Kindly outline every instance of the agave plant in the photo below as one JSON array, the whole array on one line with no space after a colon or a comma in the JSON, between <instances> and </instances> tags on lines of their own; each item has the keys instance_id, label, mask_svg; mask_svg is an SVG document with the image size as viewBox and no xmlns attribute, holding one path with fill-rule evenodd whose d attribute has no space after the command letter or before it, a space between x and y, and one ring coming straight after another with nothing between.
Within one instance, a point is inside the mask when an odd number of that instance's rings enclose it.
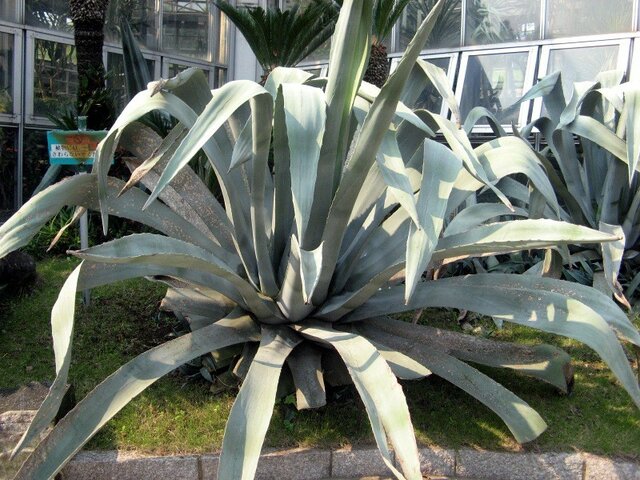
<instances>
[{"instance_id":1,"label":"agave plant","mask_svg":"<svg viewBox=\"0 0 640 480\"><path fill-rule=\"evenodd\" d=\"M131 101L100 146L92 174L67 179L41 192L0 228L0 257L24 244L64 204L100 210L105 231L111 214L147 223L159 233L133 235L73 253L83 261L68 277L51 312L57 376L45 401L15 451L23 449L43 431L58 411L69 371L76 291L140 275L169 285L166 302L191 322L192 332L140 354L102 382L57 424L23 464L16 478L50 478L124 405L163 375L194 358L216 351L216 358L232 358L231 368L244 379L226 425L218 473L220 479L253 478L286 362L295 385L298 409L317 407L326 403L325 385L332 373L348 375L363 400L379 450L387 466L399 478L422 479L409 411L398 379L419 379L434 373L461 387L499 415L520 443L535 439L547 425L527 403L466 362L511 368L567 390L570 368L567 354L552 346L525 347L469 337L394 320L388 314L430 306L457 307L581 340L600 354L639 406L640 389L615 333L640 346L640 335L611 299L587 287L542 277L510 275L480 275L432 280L429 270L457 259L559 245L617 241L617 236L551 219L508 220L483 225L483 219L518 213L495 183L512 174L526 175L552 211L560 208L539 160L522 140L512 137L472 148L466 136L454 123L426 110L413 112L397 101L443 3L438 4L420 27L396 69L382 89L361 82L369 51L373 1L347 0L340 14L332 47L328 79L315 79L301 70L280 68L273 70L264 87L250 81L235 81L211 92L202 73L192 70L154 84ZM188 166L191 156L203 148L214 168L224 196L219 204ZM138 156L131 178L127 183L108 176L111 154L120 142ZM180 122L162 139L135 121L154 109L166 111ZM462 208L466 199L482 188L492 190L500 202L471 211ZM442 133L448 145L432 140L436 132ZM442 74L427 67L436 84ZM151 193L135 186L141 182Z\"/></svg>"},{"instance_id":2,"label":"agave plant","mask_svg":"<svg viewBox=\"0 0 640 480\"><path fill-rule=\"evenodd\" d=\"M560 72L556 72L544 78L505 112L510 112L519 107L522 102L537 98L544 105L543 114L515 133L522 138L529 138L535 128L541 137L536 155L544 166L562 206L560 210L561 219L618 235L621 240L572 250L573 255L565 259L573 262L580 262L588 268L587 261L601 263L604 271L587 273L590 278L578 276L568 269L562 270L566 276L573 276L580 280L592 282L613 294L622 303L629 306L617 277L623 258L634 258L640 248L640 192L636 172L639 155L637 144L638 110L636 106L636 98L640 91L635 83L622 83L624 73L616 71L600 73L594 81L579 82L569 87L563 85ZM465 123L465 131L470 132L480 119L488 119L496 135L502 137L506 135L498 120L485 109L475 108L469 115ZM529 192L524 185L518 186L511 183L510 189L518 188L517 197L533 216L544 216L539 203ZM556 257L556 275L561 274L562 262ZM569 100L565 100L565 92L571 92Z\"/></svg>"}]
</instances>

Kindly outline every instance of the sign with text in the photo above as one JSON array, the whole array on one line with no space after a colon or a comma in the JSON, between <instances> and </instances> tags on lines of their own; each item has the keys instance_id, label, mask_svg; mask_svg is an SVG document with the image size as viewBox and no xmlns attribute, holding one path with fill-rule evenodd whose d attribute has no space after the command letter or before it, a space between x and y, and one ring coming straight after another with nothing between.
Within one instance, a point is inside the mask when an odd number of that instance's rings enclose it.
<instances>
[{"instance_id":1,"label":"sign with text","mask_svg":"<svg viewBox=\"0 0 640 480\"><path fill-rule=\"evenodd\" d=\"M88 165L92 164L95 157L95 151L100 141L106 137L108 131L76 131L55 130L47 132L49 155L49 160L51 165Z\"/></svg>"}]
</instances>

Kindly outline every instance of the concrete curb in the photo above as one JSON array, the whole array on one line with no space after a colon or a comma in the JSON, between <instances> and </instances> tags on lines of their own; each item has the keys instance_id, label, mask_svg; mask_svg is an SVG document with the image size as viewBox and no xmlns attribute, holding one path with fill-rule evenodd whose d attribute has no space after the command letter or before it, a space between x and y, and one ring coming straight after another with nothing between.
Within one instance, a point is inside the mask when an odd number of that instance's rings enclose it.
<instances>
[{"instance_id":1,"label":"concrete curb","mask_svg":"<svg viewBox=\"0 0 640 480\"><path fill-rule=\"evenodd\" d=\"M488 480L640 480L640 464L623 461L582 453L509 453L491 452L466 449L455 450L435 448L422 448L420 452L423 475L428 477ZM154 480L160 478L192 480L216 479L218 455L162 456L151 456L125 452L81 452L66 466L61 475L61 480ZM282 451L268 451L262 454L255 478L261 480L300 480L362 478L392 478L391 473L385 466L377 449L347 449L335 450L295 449Z\"/></svg>"},{"instance_id":2,"label":"concrete curb","mask_svg":"<svg viewBox=\"0 0 640 480\"><path fill-rule=\"evenodd\" d=\"M509 453L462 449L434 448L419 449L422 474L428 477L493 480L640 480L640 464L583 453ZM60 480L153 480L160 479L193 480L217 479L218 454L157 456L115 451L85 451L80 453L61 471ZM261 455L256 474L256 480L307 480L369 478L393 478L376 448L325 450L300 448L289 450L265 450ZM32 417L33 411L15 411L0 414L0 440L4 439L3 448L12 447ZM19 465L3 464L9 452L0 453L0 473L7 474Z\"/></svg>"}]
</instances>

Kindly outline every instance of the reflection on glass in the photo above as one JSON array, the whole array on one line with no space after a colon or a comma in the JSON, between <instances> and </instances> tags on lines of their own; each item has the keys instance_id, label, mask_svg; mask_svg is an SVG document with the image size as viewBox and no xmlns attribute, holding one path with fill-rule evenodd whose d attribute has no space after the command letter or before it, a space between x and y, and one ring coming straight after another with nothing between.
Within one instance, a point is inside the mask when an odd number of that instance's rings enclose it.
<instances>
[{"instance_id":1,"label":"reflection on glass","mask_svg":"<svg viewBox=\"0 0 640 480\"><path fill-rule=\"evenodd\" d=\"M546 38L556 38L589 34L589 35L632 31L632 22L633 0L548 0L546 20Z\"/></svg>"},{"instance_id":2,"label":"reflection on glass","mask_svg":"<svg viewBox=\"0 0 640 480\"><path fill-rule=\"evenodd\" d=\"M408 80L405 88L405 92L416 92L409 96L404 96L403 102L413 109L424 109L436 113L440 113L442 109L442 98L435 87L429 81L420 67L417 64L413 69ZM429 59L425 61L443 69L447 74L450 60L449 57ZM425 86L421 90L420 86Z\"/></svg>"},{"instance_id":3,"label":"reflection on glass","mask_svg":"<svg viewBox=\"0 0 640 480\"><path fill-rule=\"evenodd\" d=\"M216 9L219 19L219 26L220 24L219 33L217 36L218 43L216 51L216 59L217 63L226 65L228 63L229 49L228 41L229 37L229 33L230 23L227 16L218 9Z\"/></svg>"},{"instance_id":4,"label":"reflection on glass","mask_svg":"<svg viewBox=\"0 0 640 480\"><path fill-rule=\"evenodd\" d=\"M540 0L532 0L525 2L518 0L468 0L467 5L465 45L485 44L518 41L527 41L539 39L540 33Z\"/></svg>"},{"instance_id":5,"label":"reflection on glass","mask_svg":"<svg viewBox=\"0 0 640 480\"><path fill-rule=\"evenodd\" d=\"M13 97L14 93L13 86L13 73L14 67L13 63L14 55L14 38L12 34L0 33L0 114L13 114Z\"/></svg>"},{"instance_id":6,"label":"reflection on glass","mask_svg":"<svg viewBox=\"0 0 640 480\"><path fill-rule=\"evenodd\" d=\"M461 0L445 0L444 6L427 42L426 47L434 48L455 47L460 46L461 12ZM399 23L399 39L397 51L404 51L416 32L417 29L433 7L436 2L435 0L411 0L401 15Z\"/></svg>"},{"instance_id":7,"label":"reflection on glass","mask_svg":"<svg viewBox=\"0 0 640 480\"><path fill-rule=\"evenodd\" d=\"M116 104L118 112L122 111L127 102L127 95L124 68L124 59L122 54L107 52L107 68L106 81L108 89L112 92L113 96L116 100Z\"/></svg>"},{"instance_id":8,"label":"reflection on glass","mask_svg":"<svg viewBox=\"0 0 640 480\"><path fill-rule=\"evenodd\" d=\"M18 0L3 0L0 3L0 19L12 22L18 23L20 19L19 15L19 11Z\"/></svg>"},{"instance_id":9,"label":"reflection on glass","mask_svg":"<svg viewBox=\"0 0 640 480\"><path fill-rule=\"evenodd\" d=\"M49 114L54 114L64 108L75 104L78 85L76 63L75 46L41 39L35 39L34 66L34 115L39 116L45 116Z\"/></svg>"},{"instance_id":10,"label":"reflection on glass","mask_svg":"<svg viewBox=\"0 0 640 480\"><path fill-rule=\"evenodd\" d=\"M0 127L0 223L4 222L13 212L17 206L16 204L17 172L17 138L18 128L12 128Z\"/></svg>"},{"instance_id":11,"label":"reflection on glass","mask_svg":"<svg viewBox=\"0 0 640 480\"><path fill-rule=\"evenodd\" d=\"M73 25L69 13L68 0L26 0L25 5L25 20L27 25L60 31L73 32Z\"/></svg>"},{"instance_id":12,"label":"reflection on glass","mask_svg":"<svg viewBox=\"0 0 640 480\"><path fill-rule=\"evenodd\" d=\"M209 31L209 1L203 0L184 1L180 0L163 0L163 50L199 58L209 59L209 45L208 41Z\"/></svg>"},{"instance_id":13,"label":"reflection on glass","mask_svg":"<svg viewBox=\"0 0 640 480\"><path fill-rule=\"evenodd\" d=\"M135 37L141 45L151 49L157 50L157 32L158 16L155 10L155 0L138 0L118 1L112 0L109 4L104 30L105 34L105 40L109 42L120 43L119 20L123 15L128 20Z\"/></svg>"},{"instance_id":14,"label":"reflection on glass","mask_svg":"<svg viewBox=\"0 0 640 480\"><path fill-rule=\"evenodd\" d=\"M472 109L477 106L485 107L490 111L504 124L509 124L518 120L518 110L508 115L504 115L503 111L521 97L523 93L528 57L528 52L517 52L515 53L480 55L469 57L465 75L460 107L462 117L465 118Z\"/></svg>"},{"instance_id":15,"label":"reflection on glass","mask_svg":"<svg viewBox=\"0 0 640 480\"><path fill-rule=\"evenodd\" d=\"M583 81L594 80L597 74L604 71L615 69L617 65L618 51L619 47L615 44L606 46L551 50L549 54L549 61L547 69L547 73L552 73L557 71L561 71L564 95L567 100L569 99L573 90L573 83Z\"/></svg>"},{"instance_id":16,"label":"reflection on glass","mask_svg":"<svg viewBox=\"0 0 640 480\"><path fill-rule=\"evenodd\" d=\"M45 130L39 130L25 129L23 145L24 150L23 157L23 174L22 183L23 201L26 202L30 197L42 179L49 165L48 158L48 148Z\"/></svg>"}]
</instances>

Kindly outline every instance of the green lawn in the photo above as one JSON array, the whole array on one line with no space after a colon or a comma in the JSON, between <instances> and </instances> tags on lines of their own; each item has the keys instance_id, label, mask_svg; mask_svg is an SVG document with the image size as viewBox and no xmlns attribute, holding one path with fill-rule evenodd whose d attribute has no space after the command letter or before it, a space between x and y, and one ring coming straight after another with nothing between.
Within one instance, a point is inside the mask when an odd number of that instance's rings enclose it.
<instances>
[{"instance_id":1,"label":"green lawn","mask_svg":"<svg viewBox=\"0 0 640 480\"><path fill-rule=\"evenodd\" d=\"M640 413L594 352L575 342L539 333L528 328L511 326L495 331L487 321L478 321L483 333L497 339L534 343L553 343L567 350L575 360L576 384L572 396L561 396L546 384L506 371L483 369L537 409L550 426L537 441L522 447L517 444L496 415L460 390L437 378L404 384L418 441L423 444L452 447L469 446L497 450L571 451L578 450L640 459ZM91 441L88 448L131 449L157 453L179 453L211 451L220 447L226 421L234 396L234 390L215 395L210 392L206 383L196 382L176 373L158 382L137 398L121 412ZM166 317L157 317L158 306L163 294L163 286L139 279L93 290L91 307L85 308L78 303L70 381L75 386L78 400L106 376L129 359L164 339L173 326ZM49 311L66 276L77 263L74 259L59 258L42 261L37 268L42 281L33 294L16 299L0 300L2 339L0 343L0 387L18 386L32 380L53 380L54 369L49 320ZM324 447L374 443L364 408L352 390L344 389L332 393L330 406L311 411L297 412L285 401L278 403L267 438L267 446L278 447L309 446ZM454 312L426 311L422 318L429 323L458 329Z\"/></svg>"}]
</instances>

